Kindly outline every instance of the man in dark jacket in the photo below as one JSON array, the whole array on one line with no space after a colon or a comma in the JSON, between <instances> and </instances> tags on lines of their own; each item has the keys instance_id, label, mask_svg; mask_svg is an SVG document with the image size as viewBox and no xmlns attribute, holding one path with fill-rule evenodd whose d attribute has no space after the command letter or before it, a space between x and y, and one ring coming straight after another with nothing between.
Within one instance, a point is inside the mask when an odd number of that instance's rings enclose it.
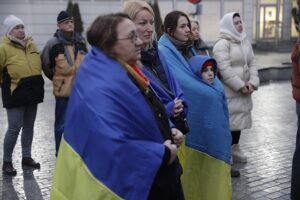
<instances>
[{"instance_id":1,"label":"man in dark jacket","mask_svg":"<svg viewBox=\"0 0 300 200\"><path fill-rule=\"evenodd\" d=\"M55 135L56 155L57 155L64 127L64 122L65 114L69 98L76 72L87 51L86 45L84 39L78 34L74 32L74 25L73 18L70 14L65 11L61 11L57 18L57 23L58 29L55 33L53 37L48 41L43 50L42 55L42 64L43 70L45 74L53 83L53 93L56 99L55 116L55 123L54 127L55 131Z\"/></svg>"},{"instance_id":2,"label":"man in dark jacket","mask_svg":"<svg viewBox=\"0 0 300 200\"><path fill-rule=\"evenodd\" d=\"M300 38L298 38L298 40L293 49L291 57L292 63L292 90L293 96L296 101L296 111L298 119L298 127L296 139L296 148L294 154L292 168L291 192L291 198L292 200L296 200L300 199L300 130L299 125L300 121Z\"/></svg>"}]
</instances>

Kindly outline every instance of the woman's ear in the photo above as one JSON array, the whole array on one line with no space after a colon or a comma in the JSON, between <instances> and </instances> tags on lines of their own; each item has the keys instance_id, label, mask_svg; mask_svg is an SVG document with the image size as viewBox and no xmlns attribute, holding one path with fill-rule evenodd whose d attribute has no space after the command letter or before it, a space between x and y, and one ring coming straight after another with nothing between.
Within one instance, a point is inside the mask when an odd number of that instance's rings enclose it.
<instances>
[{"instance_id":1,"label":"woman's ear","mask_svg":"<svg viewBox=\"0 0 300 200\"><path fill-rule=\"evenodd\" d=\"M172 36L171 28L167 28L166 31L168 34Z\"/></svg>"}]
</instances>

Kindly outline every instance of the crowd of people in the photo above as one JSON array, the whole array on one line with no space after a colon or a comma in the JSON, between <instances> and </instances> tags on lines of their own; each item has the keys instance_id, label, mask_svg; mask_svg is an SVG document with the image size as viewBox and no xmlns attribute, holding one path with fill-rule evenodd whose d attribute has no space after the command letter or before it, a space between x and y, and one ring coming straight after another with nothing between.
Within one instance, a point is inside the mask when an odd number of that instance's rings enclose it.
<instances>
[{"instance_id":1,"label":"crowd of people","mask_svg":"<svg viewBox=\"0 0 300 200\"><path fill-rule=\"evenodd\" d=\"M259 87L259 79L253 51L245 33L242 18L238 12L226 13L220 21L220 34L211 51L201 38L199 32L199 23L180 11L173 11L167 14L162 27L163 35L157 39L154 27L154 13L151 6L145 1L130 1L125 4L123 12L97 16L87 31L86 39L91 47L88 51L85 39L74 31L73 17L67 11L61 11L57 17L57 29L40 54L31 37L26 35L24 21L11 14L3 21L7 32L0 46L0 75L3 105L7 110L8 127L4 139L2 172L13 176L17 174L12 161L12 154L21 128L22 165L36 169L41 167L31 156L34 123L39 103L43 102L44 93L42 72L53 82L53 93L55 97L55 121L54 125L55 147L57 157L52 186L51 199L159 199L223 200L232 198L231 177L238 177L240 173L231 166L236 162L247 163L247 158L243 153L239 144L241 131L251 127L252 93ZM294 178L294 183L299 189L299 179Z\"/></svg>"}]
</instances>

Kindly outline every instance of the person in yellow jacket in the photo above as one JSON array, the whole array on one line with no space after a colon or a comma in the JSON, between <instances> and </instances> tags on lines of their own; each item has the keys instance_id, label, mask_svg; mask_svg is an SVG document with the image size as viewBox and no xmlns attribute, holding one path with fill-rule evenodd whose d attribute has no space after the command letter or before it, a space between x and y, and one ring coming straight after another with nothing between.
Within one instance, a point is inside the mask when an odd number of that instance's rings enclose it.
<instances>
[{"instance_id":1,"label":"person in yellow jacket","mask_svg":"<svg viewBox=\"0 0 300 200\"><path fill-rule=\"evenodd\" d=\"M85 40L78 34L74 30L74 24L73 17L69 13L65 11L61 11L58 15L57 20L57 30L52 38L48 40L42 52L42 65L43 71L48 78L52 80L53 86L53 93L55 97L56 101L55 110L55 121L54 126L55 138L56 156L58 151L64 128L65 116L66 111L70 94L75 76L80 64L84 57L87 51Z\"/></svg>"},{"instance_id":2,"label":"person in yellow jacket","mask_svg":"<svg viewBox=\"0 0 300 200\"><path fill-rule=\"evenodd\" d=\"M24 24L22 20L13 15L8 15L4 21L4 26L6 30L6 34L3 39L0 45L0 81L1 85L3 106L7 109L8 128L5 135L3 148L4 152L2 170L4 174L11 175L16 175L16 171L12 163L12 154L20 131L22 127L21 143L22 147L22 167L40 168L40 164L32 159L31 154L31 149L33 137L33 132L37 109L37 104L43 102L44 94L44 81L41 72L42 69L41 62L38 50L31 37L25 35Z\"/></svg>"}]
</instances>

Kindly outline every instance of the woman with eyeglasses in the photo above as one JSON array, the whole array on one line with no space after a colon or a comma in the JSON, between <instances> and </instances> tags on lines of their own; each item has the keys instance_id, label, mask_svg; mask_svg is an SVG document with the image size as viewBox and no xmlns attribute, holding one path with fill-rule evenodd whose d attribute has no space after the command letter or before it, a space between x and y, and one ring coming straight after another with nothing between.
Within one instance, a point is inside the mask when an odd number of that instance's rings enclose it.
<instances>
[{"instance_id":1,"label":"woman with eyeglasses","mask_svg":"<svg viewBox=\"0 0 300 200\"><path fill-rule=\"evenodd\" d=\"M126 199L130 200L141 199L183 199L181 188L176 176L177 163L177 149L183 138L172 138L167 114L163 105L155 94L149 83L149 80L140 69L138 63L142 46L142 42L137 35L136 27L126 14L116 13L97 17L87 32L87 39L92 47L77 73L75 83L70 98L66 119L66 124L55 169L54 180L51 195L52 199L110 199Z\"/></svg>"}]
</instances>

